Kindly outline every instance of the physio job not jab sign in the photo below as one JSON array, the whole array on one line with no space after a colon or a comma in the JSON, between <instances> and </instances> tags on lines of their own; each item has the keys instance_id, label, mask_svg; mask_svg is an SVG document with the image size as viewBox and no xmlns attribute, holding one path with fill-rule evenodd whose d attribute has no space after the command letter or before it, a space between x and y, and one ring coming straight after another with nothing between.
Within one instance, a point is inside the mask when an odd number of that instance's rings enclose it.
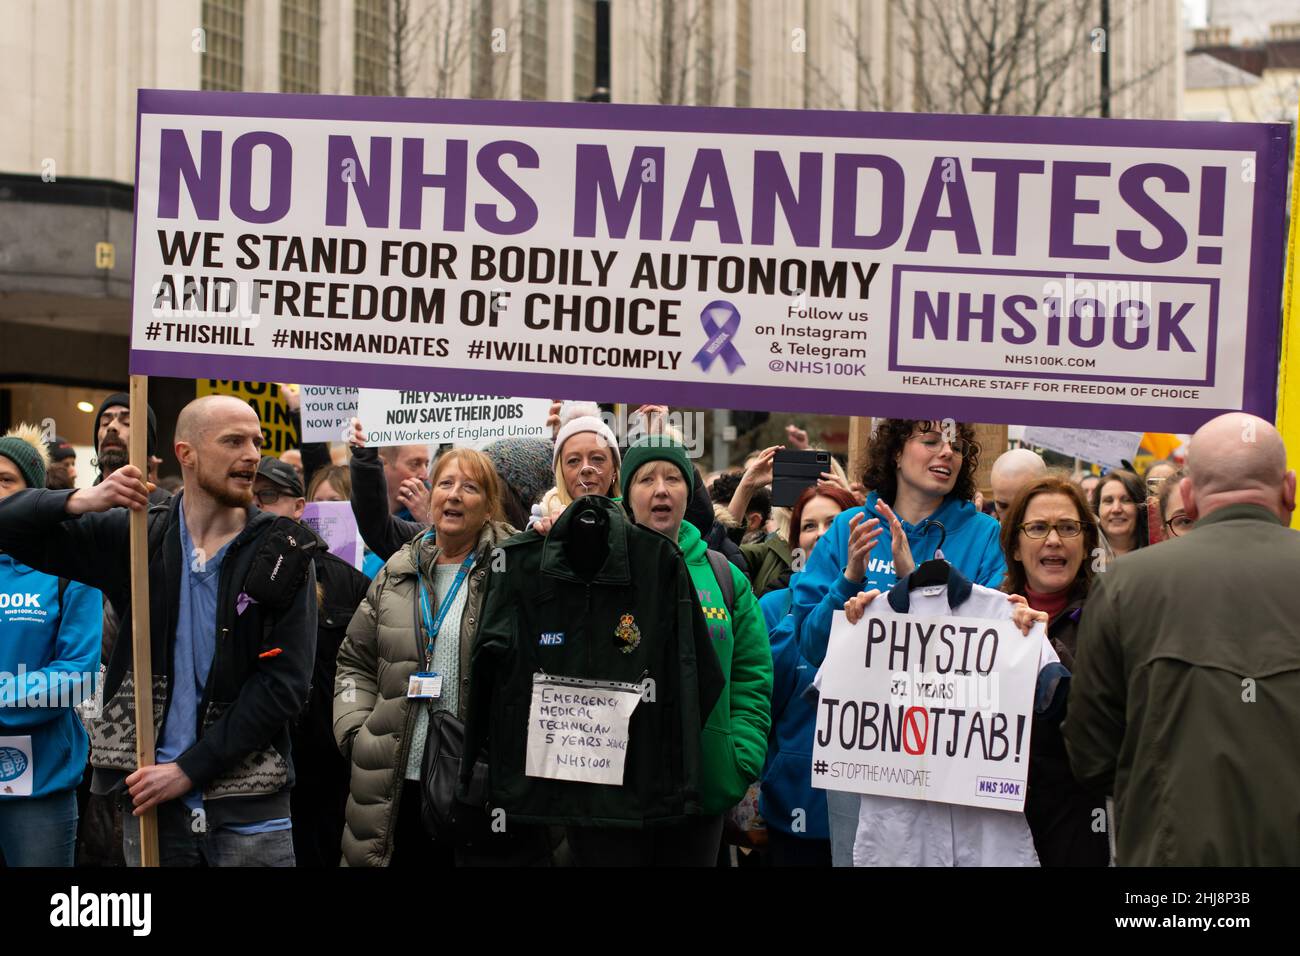
<instances>
[{"instance_id":1,"label":"physio job not jab sign","mask_svg":"<svg viewBox=\"0 0 1300 956\"><path fill-rule=\"evenodd\" d=\"M1124 429L1139 412L1146 429L1188 433L1219 412L1243 409L1271 419L1275 403L1288 131L1286 125L472 101L144 90L139 94L131 372L547 398L558 393L631 404L661 402L670 382L674 404Z\"/></svg>"},{"instance_id":2,"label":"physio job not jab sign","mask_svg":"<svg viewBox=\"0 0 1300 956\"><path fill-rule=\"evenodd\" d=\"M952 617L925 618L909 615L871 615L851 626L842 612L835 615L827 655L818 676L819 696L812 759L813 787L1016 811L1024 809L1034 693L1043 641L1041 624L1026 637L1011 622Z\"/></svg>"}]
</instances>

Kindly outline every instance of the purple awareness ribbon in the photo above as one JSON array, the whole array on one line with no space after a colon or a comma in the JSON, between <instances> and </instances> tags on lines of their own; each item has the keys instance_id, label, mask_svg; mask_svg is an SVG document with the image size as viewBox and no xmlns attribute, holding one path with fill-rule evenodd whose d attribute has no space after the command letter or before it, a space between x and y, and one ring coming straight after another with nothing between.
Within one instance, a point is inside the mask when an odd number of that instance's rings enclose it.
<instances>
[{"instance_id":1,"label":"purple awareness ribbon","mask_svg":"<svg viewBox=\"0 0 1300 956\"><path fill-rule=\"evenodd\" d=\"M709 339L692 360L706 373L715 360L721 358L730 374L746 364L731 341L740 327L741 316L733 304L724 300L717 300L708 304L701 312L700 321Z\"/></svg>"}]
</instances>

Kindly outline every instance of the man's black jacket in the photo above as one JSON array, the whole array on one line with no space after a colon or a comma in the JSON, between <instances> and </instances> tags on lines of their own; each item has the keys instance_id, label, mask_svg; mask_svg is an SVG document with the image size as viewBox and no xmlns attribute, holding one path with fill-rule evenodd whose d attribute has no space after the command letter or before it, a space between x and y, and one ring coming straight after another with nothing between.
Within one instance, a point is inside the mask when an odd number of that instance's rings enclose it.
<instances>
[{"instance_id":1,"label":"man's black jacket","mask_svg":"<svg viewBox=\"0 0 1300 956\"><path fill-rule=\"evenodd\" d=\"M230 542L222 562L218 592L216 651L197 716L197 742L176 761L203 794L208 827L289 817L289 792L293 784L288 725L306 703L315 653L317 616L314 573L309 569L304 583L286 594L286 603L277 612L253 602L238 610L238 599L255 556L276 516L253 508L245 529ZM93 789L101 794L115 789L136 766L132 662L130 611L129 512L124 508L73 517L65 513L66 500L75 492L31 489L0 500L0 548L38 571L76 580L103 591L122 612L123 638L115 643L105 677L102 716L92 724ZM159 739L174 685L173 660L183 562L179 528L181 495L149 510L150 541L158 541L158 522L162 522L162 548L152 549L149 558L151 662L155 727Z\"/></svg>"},{"instance_id":2,"label":"man's black jacket","mask_svg":"<svg viewBox=\"0 0 1300 956\"><path fill-rule=\"evenodd\" d=\"M348 774L348 765L339 752L333 733L333 709L337 653L353 616L368 590L371 580L350 564L327 551L323 540L312 557L320 593L315 661L308 704L294 725L295 759L301 754L304 764L295 770L305 769L307 761L330 768L340 767Z\"/></svg>"}]
</instances>

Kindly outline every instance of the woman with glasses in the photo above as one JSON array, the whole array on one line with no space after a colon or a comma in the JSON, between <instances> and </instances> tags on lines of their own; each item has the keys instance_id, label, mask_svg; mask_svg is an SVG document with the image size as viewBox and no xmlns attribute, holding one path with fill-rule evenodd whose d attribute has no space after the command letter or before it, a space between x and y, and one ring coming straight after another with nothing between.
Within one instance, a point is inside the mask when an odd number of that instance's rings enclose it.
<instances>
[{"instance_id":1,"label":"woman with glasses","mask_svg":"<svg viewBox=\"0 0 1300 956\"><path fill-rule=\"evenodd\" d=\"M855 594L874 589L885 592L900 578L906 577L919 564L933 556L942 539L942 556L973 583L997 588L1006 569L998 540L998 521L977 511L972 503L979 452L972 425L946 421L884 419L870 440L863 486L872 489L864 505L841 512L815 548L793 593L801 649L809 662L819 665L824 658L832 617Z\"/></svg>"},{"instance_id":2,"label":"woman with glasses","mask_svg":"<svg viewBox=\"0 0 1300 956\"><path fill-rule=\"evenodd\" d=\"M1186 474L1185 470L1179 469L1165 479L1160 486L1158 494L1158 512L1167 537L1181 537L1193 528L1194 520L1185 512L1181 491L1181 483Z\"/></svg>"},{"instance_id":3,"label":"woman with glasses","mask_svg":"<svg viewBox=\"0 0 1300 956\"><path fill-rule=\"evenodd\" d=\"M1014 499L1001 530L1001 544L1007 570L1002 590L1025 597L1031 609L1048 615L1048 636L1065 667L1073 671L1079 623L1093 573L1091 556L1098 545L1099 531L1081 490L1064 476L1049 473L1025 486ZM1041 864L1045 866L1106 866L1109 861L1109 842L1104 828L1098 833L1096 811L1104 806L1103 796L1082 789L1072 777L1057 719L1045 720L1035 716L1032 729L1028 785L1025 812Z\"/></svg>"},{"instance_id":4,"label":"woman with glasses","mask_svg":"<svg viewBox=\"0 0 1300 956\"><path fill-rule=\"evenodd\" d=\"M1117 469L1107 473L1095 487L1092 494L1092 510L1098 519L1102 535L1102 541L1108 558L1119 556L1149 545L1145 487L1134 472Z\"/></svg>"},{"instance_id":5,"label":"woman with glasses","mask_svg":"<svg viewBox=\"0 0 1300 956\"><path fill-rule=\"evenodd\" d=\"M1158 495L1162 485L1181 471L1175 461L1162 460L1153 463L1148 467L1145 476L1145 482L1148 494L1152 497Z\"/></svg>"},{"instance_id":6,"label":"woman with glasses","mask_svg":"<svg viewBox=\"0 0 1300 956\"><path fill-rule=\"evenodd\" d=\"M999 587L1006 569L998 538L998 521L977 511L972 503L980 448L974 441L974 426L953 421L884 419L870 440L862 484L871 490L863 507L849 508L836 517L807 559L803 574L792 581L794 629L802 656L816 668L824 661L833 617L853 596L875 588L884 593L919 564L933 557L942 539L942 556L969 581L992 588ZM855 794L829 792L827 796L833 859L836 865L850 865L860 802Z\"/></svg>"}]
</instances>

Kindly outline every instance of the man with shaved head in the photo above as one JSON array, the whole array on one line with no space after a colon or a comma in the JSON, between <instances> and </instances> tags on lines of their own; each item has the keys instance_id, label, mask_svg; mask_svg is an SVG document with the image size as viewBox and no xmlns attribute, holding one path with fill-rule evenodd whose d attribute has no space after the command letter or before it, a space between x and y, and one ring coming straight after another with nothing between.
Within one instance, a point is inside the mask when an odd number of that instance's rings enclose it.
<instances>
[{"instance_id":1,"label":"man with shaved head","mask_svg":"<svg viewBox=\"0 0 1300 956\"><path fill-rule=\"evenodd\" d=\"M123 634L130 634L129 510L148 510L151 674L154 712L159 717L154 765L136 766L132 641L121 639L113 647L104 684L102 716L90 727L94 793L116 795L128 815L157 809L161 861L164 866L294 865L288 797L294 781L288 727L306 701L315 653L317 603L310 551L316 539L291 520L258 510L252 502L263 434L257 416L246 403L230 396L206 396L188 404L177 419L174 450L184 475L184 489L166 504L149 508L149 487L138 467L124 463L92 488L69 491L26 490L0 502L0 548L34 568L99 587L123 610ZM127 817L123 843L127 864L140 865L139 826Z\"/></svg>"},{"instance_id":2,"label":"man with shaved head","mask_svg":"<svg viewBox=\"0 0 1300 956\"><path fill-rule=\"evenodd\" d=\"M1120 865L1300 865L1300 762L1297 758L1300 724L1300 535L1288 528L1296 502L1296 474L1287 469L1284 443L1272 424L1250 415L1232 412L1212 420L1193 435L1181 489L1185 511L1197 522L1192 530L1157 547L1134 552L1096 578L1083 615L1064 735L1073 773L1081 783L1115 799L1116 860Z\"/></svg>"},{"instance_id":3,"label":"man with shaved head","mask_svg":"<svg viewBox=\"0 0 1300 956\"><path fill-rule=\"evenodd\" d=\"M992 467L990 480L993 492L995 509L999 522L1004 521L1018 492L1031 481L1045 474L1047 470L1046 465L1041 456L1029 449L1018 448L1006 451L995 460Z\"/></svg>"}]
</instances>

